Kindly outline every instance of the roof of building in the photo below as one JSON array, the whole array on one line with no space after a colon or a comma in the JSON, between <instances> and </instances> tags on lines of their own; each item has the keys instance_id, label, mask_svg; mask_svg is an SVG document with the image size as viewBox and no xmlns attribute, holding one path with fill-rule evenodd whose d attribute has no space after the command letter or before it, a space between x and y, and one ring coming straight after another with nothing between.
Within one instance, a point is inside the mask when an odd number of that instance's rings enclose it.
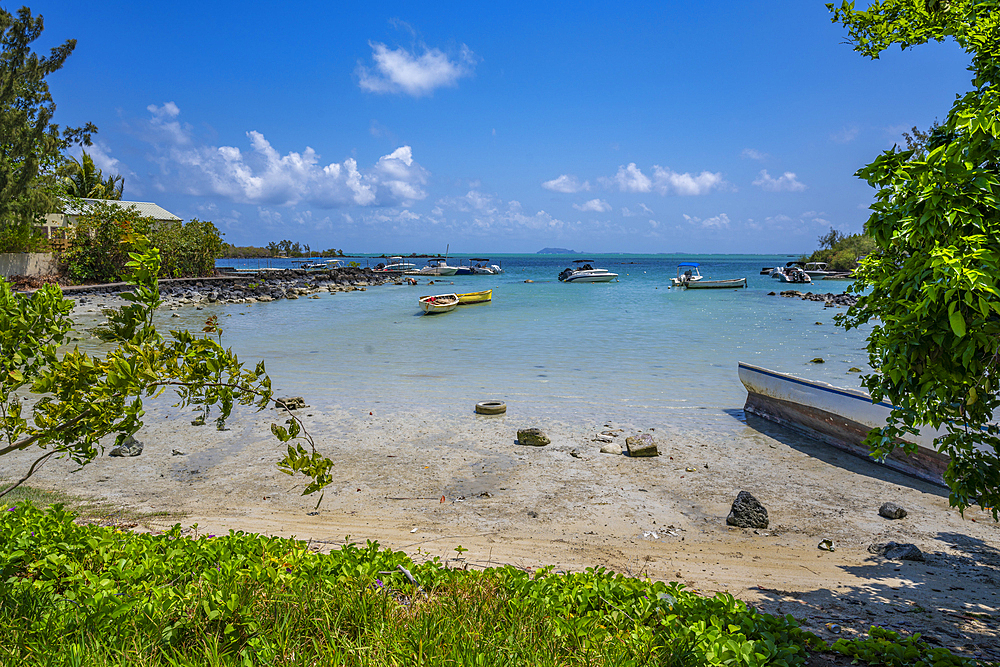
<instances>
[{"instance_id":1,"label":"roof of building","mask_svg":"<svg viewBox=\"0 0 1000 667\"><path fill-rule=\"evenodd\" d=\"M124 208L135 207L140 215L162 221L178 221L182 219L154 203L112 200L85 199L67 201L63 212L68 215L84 215L93 204L98 202L117 206ZM81 205L77 206L75 202L81 202Z\"/></svg>"}]
</instances>

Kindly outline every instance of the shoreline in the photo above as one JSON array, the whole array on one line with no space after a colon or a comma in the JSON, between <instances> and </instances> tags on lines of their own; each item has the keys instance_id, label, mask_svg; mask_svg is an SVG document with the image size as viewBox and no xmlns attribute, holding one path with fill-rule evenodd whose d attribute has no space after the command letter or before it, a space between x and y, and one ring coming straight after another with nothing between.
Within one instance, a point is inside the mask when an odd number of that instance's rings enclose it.
<instances>
[{"instance_id":1,"label":"shoreline","mask_svg":"<svg viewBox=\"0 0 1000 667\"><path fill-rule=\"evenodd\" d=\"M420 411L371 415L332 406L300 409L322 452L334 459L334 481L315 515L317 496L301 497L302 482L279 473L275 464L283 449L268 431L278 413L234 415L229 432L190 426L184 415L162 403L151 404L139 438L147 447L139 458L100 458L76 473L67 461L51 462L28 484L104 499L140 512L183 511L185 527L196 523L202 535L234 530L297 537L322 550L369 539L418 559L438 557L459 568L509 564L529 570L550 565L559 571L603 567L625 574L680 582L706 595L724 590L768 613L805 618L804 626L827 640L864 635L872 624L922 635L962 655L1000 658L999 529L985 513L969 510L964 517L948 507L945 491L765 423L742 424L729 430L682 437L669 423L561 422L557 415L527 424L518 415L445 417ZM601 453L598 433L615 430L615 442L640 431L654 434L662 455L647 460ZM749 490L768 508L771 523L767 530L738 529L725 525L730 506L739 490ZM886 560L868 553L869 544L890 541L914 543L926 554L926 563ZM540 426L553 440L546 448L514 444L517 427ZM891 522L877 514L885 500L907 508L909 517ZM23 455L3 461L3 476L12 476L28 459ZM822 539L834 540L833 553L816 548ZM469 550L458 558L458 545ZM826 624L842 627L837 635Z\"/></svg>"}]
</instances>

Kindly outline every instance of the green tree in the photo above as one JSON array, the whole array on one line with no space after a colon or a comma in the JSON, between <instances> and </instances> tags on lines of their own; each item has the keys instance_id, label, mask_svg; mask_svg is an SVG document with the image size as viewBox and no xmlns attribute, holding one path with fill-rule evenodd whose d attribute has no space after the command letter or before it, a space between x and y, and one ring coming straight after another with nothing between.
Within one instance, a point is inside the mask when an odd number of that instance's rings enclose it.
<instances>
[{"instance_id":1,"label":"green tree","mask_svg":"<svg viewBox=\"0 0 1000 667\"><path fill-rule=\"evenodd\" d=\"M62 255L62 262L66 265L69 276L74 280L85 282L117 282L127 275L129 255L133 250L132 239L139 235L149 235L156 221L151 218L142 216L134 206L124 208L119 205L101 202L89 202L84 213L79 216L67 249Z\"/></svg>"},{"instance_id":2,"label":"green tree","mask_svg":"<svg viewBox=\"0 0 1000 667\"><path fill-rule=\"evenodd\" d=\"M855 50L873 60L893 44L905 49L931 41L953 40L971 56L972 90L957 97L943 123L929 134L924 150L888 150L856 174L878 190L865 228L879 249L860 264L853 289L860 297L841 322L849 328L873 322L867 346L873 373L862 378L875 400L888 400L896 406L888 426L868 435L873 454L881 457L897 446L897 436L923 425L942 426L947 431L937 444L952 459L944 478L950 488L950 504L962 509L976 504L992 509L994 519L1000 518L1000 430L993 422L993 413L1000 405L1000 211L1000 10L1000 0L880 0L859 12L847 1L838 8L828 4L833 21L845 25Z\"/></svg>"},{"instance_id":3,"label":"green tree","mask_svg":"<svg viewBox=\"0 0 1000 667\"><path fill-rule=\"evenodd\" d=\"M90 144L90 135L98 130L91 122L80 128L65 128L61 133L59 126L51 122L56 107L49 92L46 77L61 68L75 47L75 40L69 40L52 49L48 58L32 52L31 45L43 32L42 16L33 16L28 8L22 7L15 16L0 8L0 232L28 237L39 215L55 210L57 191L53 172L61 160L61 152L72 143Z\"/></svg>"},{"instance_id":4,"label":"green tree","mask_svg":"<svg viewBox=\"0 0 1000 667\"><path fill-rule=\"evenodd\" d=\"M213 409L218 410L217 425L220 431L237 403L263 410L273 403L270 381L261 362L253 370L245 368L235 354L221 346L221 332L211 317L200 336L184 331L172 331L168 341L154 328L153 317L160 300L157 285L160 253L141 236L131 240L139 251L131 255L128 265L134 290L122 295L130 303L117 311L105 311L109 322L99 335L116 346L103 359L74 349L60 356L58 348L67 342L72 323L69 317L72 306L56 286L48 285L28 296L13 293L6 281L0 280L0 443L0 456L36 447L44 451L17 482L0 491L0 497L25 481L48 459L68 457L82 466L94 459L103 447L101 440L114 434L119 445L142 426L143 400L171 387L177 393L180 407L194 406L200 423L206 423ZM285 426L272 424L272 431L280 441L290 443L278 468L289 474L301 473L310 479L303 494L322 490L331 480L332 462L319 454L300 421L290 414ZM37 399L25 404L22 394L27 390ZM301 437L308 443L309 451L296 440Z\"/></svg>"},{"instance_id":5,"label":"green tree","mask_svg":"<svg viewBox=\"0 0 1000 667\"><path fill-rule=\"evenodd\" d=\"M57 171L62 175L61 181L67 195L71 197L111 200L122 200L124 184L124 177L119 175L104 176L101 170L96 167L92 158L87 152L83 151L81 160L71 157L67 163Z\"/></svg>"}]
</instances>

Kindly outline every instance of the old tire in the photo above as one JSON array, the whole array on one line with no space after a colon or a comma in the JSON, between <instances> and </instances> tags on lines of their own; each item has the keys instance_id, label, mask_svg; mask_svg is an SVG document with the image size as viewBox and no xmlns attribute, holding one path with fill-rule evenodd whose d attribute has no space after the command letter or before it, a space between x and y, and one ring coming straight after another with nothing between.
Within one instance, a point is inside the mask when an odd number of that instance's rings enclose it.
<instances>
[{"instance_id":1,"label":"old tire","mask_svg":"<svg viewBox=\"0 0 1000 667\"><path fill-rule=\"evenodd\" d=\"M504 414L506 411L506 404L502 401L484 401L476 404L475 408L476 414L493 415Z\"/></svg>"}]
</instances>

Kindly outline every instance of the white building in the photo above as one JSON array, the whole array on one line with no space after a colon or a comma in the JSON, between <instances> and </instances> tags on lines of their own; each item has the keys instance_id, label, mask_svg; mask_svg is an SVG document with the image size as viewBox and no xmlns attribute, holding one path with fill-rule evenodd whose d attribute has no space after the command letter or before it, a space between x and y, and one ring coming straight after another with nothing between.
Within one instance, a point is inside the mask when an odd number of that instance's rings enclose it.
<instances>
[{"instance_id":1,"label":"white building","mask_svg":"<svg viewBox=\"0 0 1000 667\"><path fill-rule=\"evenodd\" d=\"M126 209L134 206L142 216L149 217L158 222L181 222L180 218L152 202L139 202L112 200L86 199L80 199L66 202L63 212L47 214L43 224L46 237L51 240L61 240L67 238L67 231L75 226L79 217L87 213L90 207L98 203L113 205Z\"/></svg>"}]
</instances>

